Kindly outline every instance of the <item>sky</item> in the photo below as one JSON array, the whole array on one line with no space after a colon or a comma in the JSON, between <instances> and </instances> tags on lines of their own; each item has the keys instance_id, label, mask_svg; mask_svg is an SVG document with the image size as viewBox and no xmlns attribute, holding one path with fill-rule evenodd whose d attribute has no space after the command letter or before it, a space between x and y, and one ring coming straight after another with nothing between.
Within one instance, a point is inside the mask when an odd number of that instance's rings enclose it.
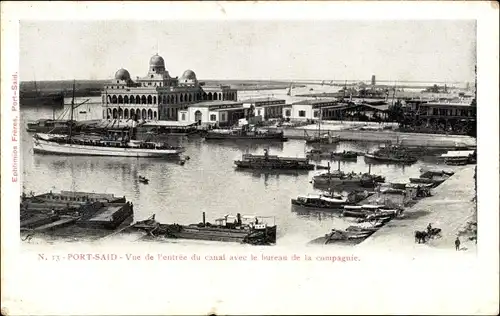
<instances>
[{"instance_id":1,"label":"sky","mask_svg":"<svg viewBox=\"0 0 500 316\"><path fill-rule=\"evenodd\" d=\"M476 24L474 20L352 21L327 20L315 21L143 21L131 21L107 20L103 21L22 21L20 25L20 76L22 81L40 80L111 79L119 68L126 68L133 78L146 75L150 57L158 52L165 60L166 67L171 76L180 76L185 69L193 69L199 79L233 79L276 80L284 79L335 80L369 80L373 74L378 80L403 81L470 82L474 81L474 67L476 60Z\"/></svg>"}]
</instances>

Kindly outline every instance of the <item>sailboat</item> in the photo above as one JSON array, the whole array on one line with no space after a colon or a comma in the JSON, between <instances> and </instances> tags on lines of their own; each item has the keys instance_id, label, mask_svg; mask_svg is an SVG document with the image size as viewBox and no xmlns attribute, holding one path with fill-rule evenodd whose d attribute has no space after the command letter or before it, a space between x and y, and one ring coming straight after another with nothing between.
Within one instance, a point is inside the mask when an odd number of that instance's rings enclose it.
<instances>
[{"instance_id":1,"label":"sailboat","mask_svg":"<svg viewBox=\"0 0 500 316\"><path fill-rule=\"evenodd\" d=\"M334 144L339 142L340 138L337 136L331 135L330 131L325 132L327 133L321 134L322 111L320 107L319 111L319 115L318 126L317 135L311 135L313 136L308 135L307 130L304 130L305 135L306 139L306 144Z\"/></svg>"},{"instance_id":2,"label":"sailboat","mask_svg":"<svg viewBox=\"0 0 500 316\"><path fill-rule=\"evenodd\" d=\"M68 134L70 129L70 124L74 129L76 121L72 119L68 120L63 119L68 113L70 108L68 108L60 114L56 120L55 115L55 107L52 110L52 119L39 119L35 121L29 121L27 124L27 131L32 132L52 134ZM90 101L90 99L88 99L72 108L75 109L86 103Z\"/></svg>"},{"instance_id":3,"label":"sailboat","mask_svg":"<svg viewBox=\"0 0 500 316\"><path fill-rule=\"evenodd\" d=\"M292 84L291 82L287 92L287 96L291 96L291 94L293 86L293 81Z\"/></svg>"},{"instance_id":4,"label":"sailboat","mask_svg":"<svg viewBox=\"0 0 500 316\"><path fill-rule=\"evenodd\" d=\"M134 121L130 130L120 129L108 129L106 136L82 135L73 136L73 124L69 124L69 135L54 135L38 133L33 135L33 141L34 145L33 149L35 153L74 155L99 156L150 157L156 157L177 156L184 152L184 148L171 146L165 143L141 141L135 140L136 128ZM75 86L73 82L73 94L70 111L71 121L73 121Z\"/></svg>"}]
</instances>

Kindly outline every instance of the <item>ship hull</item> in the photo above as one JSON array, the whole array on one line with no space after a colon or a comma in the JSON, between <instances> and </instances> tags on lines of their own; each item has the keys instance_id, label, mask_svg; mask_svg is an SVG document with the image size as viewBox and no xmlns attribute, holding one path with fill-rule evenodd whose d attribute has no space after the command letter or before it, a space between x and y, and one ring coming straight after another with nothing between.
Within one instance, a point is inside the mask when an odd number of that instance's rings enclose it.
<instances>
[{"instance_id":1,"label":"ship hull","mask_svg":"<svg viewBox=\"0 0 500 316\"><path fill-rule=\"evenodd\" d=\"M257 135L253 136L247 135L227 135L215 133L212 134L210 133L205 136L205 140L262 140L275 141L279 141L283 142L289 140L281 135Z\"/></svg>"},{"instance_id":2,"label":"ship hull","mask_svg":"<svg viewBox=\"0 0 500 316\"><path fill-rule=\"evenodd\" d=\"M374 154L365 154L365 157L372 160L383 162L388 162L404 164L411 164L416 163L417 160L415 159L409 159L411 160L404 159L400 159L389 157L373 155Z\"/></svg>"},{"instance_id":3,"label":"ship hull","mask_svg":"<svg viewBox=\"0 0 500 316\"><path fill-rule=\"evenodd\" d=\"M314 165L310 164L306 165L292 164L294 165L287 164L283 164L268 162L270 163L260 162L235 161L236 167L243 169L256 169L260 170L264 169L287 170L314 170Z\"/></svg>"},{"instance_id":4,"label":"ship hull","mask_svg":"<svg viewBox=\"0 0 500 316\"><path fill-rule=\"evenodd\" d=\"M153 150L149 149L131 148L105 147L74 144L70 144L58 143L39 139L34 141L34 145L33 149L35 153L49 154L70 155L93 156L108 156L131 157L170 157L181 154L183 150L177 149Z\"/></svg>"},{"instance_id":5,"label":"ship hull","mask_svg":"<svg viewBox=\"0 0 500 316\"><path fill-rule=\"evenodd\" d=\"M148 232L151 238L162 236L168 239L177 239L202 240L224 242L234 242L258 245L271 245L276 243L277 228L276 226L268 227L262 230L247 230L212 227L200 227L197 225L192 225L160 224L156 226L137 224L130 228L133 230L140 230Z\"/></svg>"}]
</instances>

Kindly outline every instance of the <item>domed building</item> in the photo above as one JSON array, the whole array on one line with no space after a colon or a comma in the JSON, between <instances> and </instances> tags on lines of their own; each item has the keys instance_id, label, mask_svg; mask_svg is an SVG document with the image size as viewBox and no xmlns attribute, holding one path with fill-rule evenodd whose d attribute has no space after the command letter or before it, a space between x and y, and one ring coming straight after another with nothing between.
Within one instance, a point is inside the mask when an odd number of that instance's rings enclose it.
<instances>
[{"instance_id":1,"label":"domed building","mask_svg":"<svg viewBox=\"0 0 500 316\"><path fill-rule=\"evenodd\" d=\"M216 100L223 101L237 101L237 91L227 86L205 86L204 83L198 81L195 72L191 70L185 70L181 77L171 77L166 67L164 58L156 54L150 58L148 73L143 77L137 77L134 81L126 69L121 68L115 74L114 79L105 85L102 94L103 118L108 119L115 118L145 120L164 120L175 121L179 120L179 111L187 109L189 105L200 102Z\"/></svg>"}]
</instances>

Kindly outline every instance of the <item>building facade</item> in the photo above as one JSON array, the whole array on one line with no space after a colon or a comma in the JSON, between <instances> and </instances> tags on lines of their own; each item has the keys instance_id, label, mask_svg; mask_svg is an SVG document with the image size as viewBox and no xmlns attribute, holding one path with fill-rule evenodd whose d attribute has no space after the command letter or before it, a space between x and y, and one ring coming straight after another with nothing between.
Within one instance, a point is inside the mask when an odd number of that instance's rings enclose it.
<instances>
[{"instance_id":1,"label":"building facade","mask_svg":"<svg viewBox=\"0 0 500 316\"><path fill-rule=\"evenodd\" d=\"M103 119L115 118L145 120L166 120L175 121L179 120L179 111L186 110L189 105L199 102L215 100L237 100L237 91L228 86L205 86L203 82L198 81L195 73L191 70L186 70L181 77L171 77L165 66L164 59L157 54L151 57L149 64L149 71L145 77L137 77L134 82L126 69L120 69L115 73L115 78L105 85L102 94Z\"/></svg>"},{"instance_id":2,"label":"building facade","mask_svg":"<svg viewBox=\"0 0 500 316\"><path fill-rule=\"evenodd\" d=\"M265 120L276 118L283 118L283 108L286 104L286 100L269 97L263 97L261 98L253 98L242 101L245 108L249 108L251 113L255 116Z\"/></svg>"},{"instance_id":3,"label":"building facade","mask_svg":"<svg viewBox=\"0 0 500 316\"><path fill-rule=\"evenodd\" d=\"M185 123L195 123L199 125L207 125L225 127L237 124L239 119L247 117L249 112L249 108L244 108L242 102L225 100L219 100L205 101L189 105L186 109L181 110L179 113L179 121Z\"/></svg>"}]
</instances>

